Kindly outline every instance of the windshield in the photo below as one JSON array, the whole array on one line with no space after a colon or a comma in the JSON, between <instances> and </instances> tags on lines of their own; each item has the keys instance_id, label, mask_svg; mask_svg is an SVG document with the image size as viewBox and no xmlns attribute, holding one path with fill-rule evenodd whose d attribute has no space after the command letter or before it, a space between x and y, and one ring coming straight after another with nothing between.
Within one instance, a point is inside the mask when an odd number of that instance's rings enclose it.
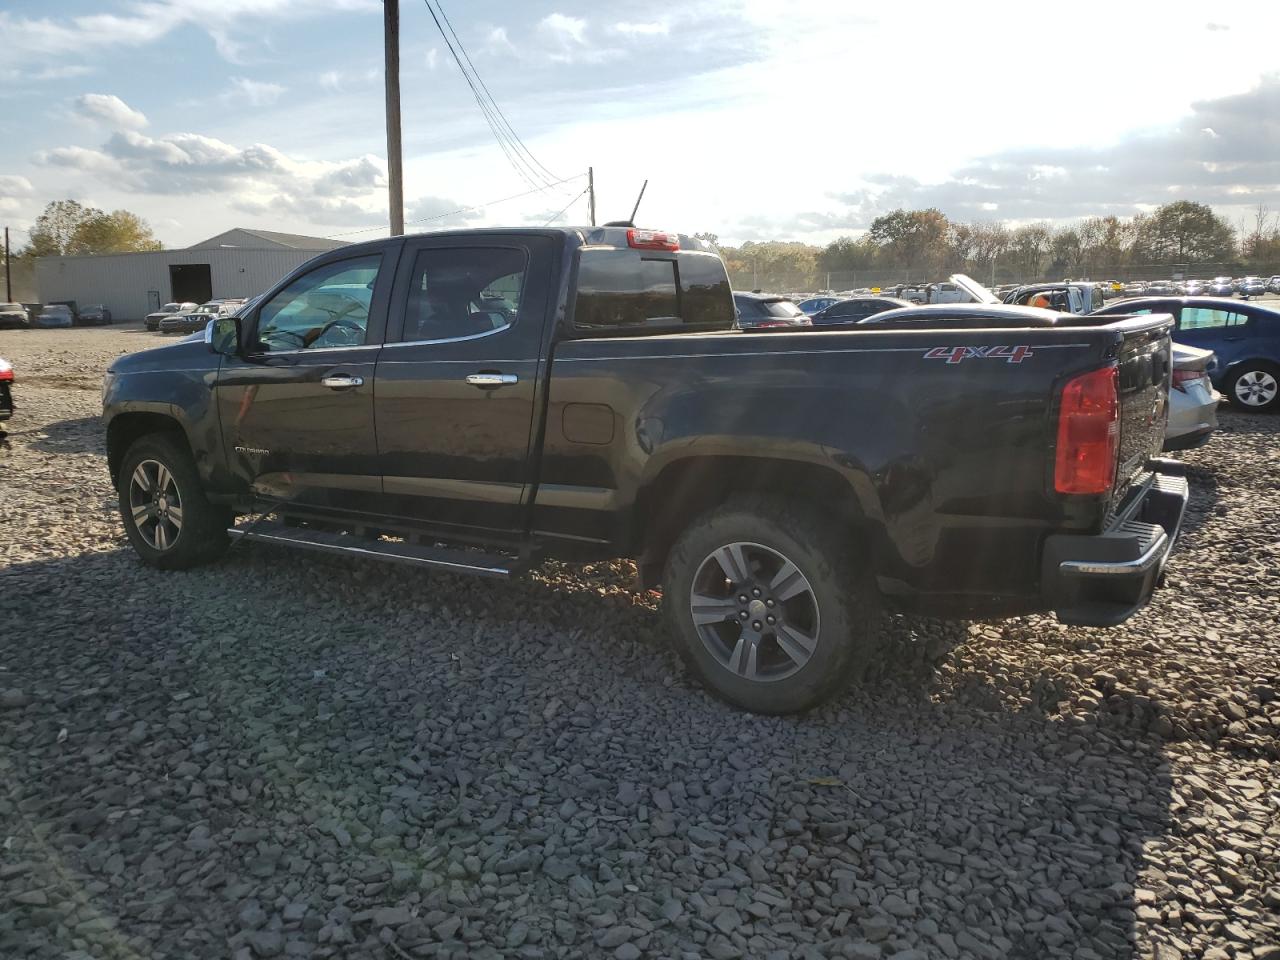
<instances>
[{"instance_id":1,"label":"windshield","mask_svg":"<svg viewBox=\"0 0 1280 960\"><path fill-rule=\"evenodd\" d=\"M202 315L208 315L217 314L219 310L218 306L205 304L199 307L192 313Z\"/></svg>"}]
</instances>

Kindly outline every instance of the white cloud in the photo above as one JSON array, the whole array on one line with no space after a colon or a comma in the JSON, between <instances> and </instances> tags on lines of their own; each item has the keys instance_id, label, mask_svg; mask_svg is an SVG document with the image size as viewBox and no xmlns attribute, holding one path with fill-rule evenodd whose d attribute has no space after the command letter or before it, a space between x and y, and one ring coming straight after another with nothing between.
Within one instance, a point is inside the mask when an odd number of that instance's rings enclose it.
<instances>
[{"instance_id":1,"label":"white cloud","mask_svg":"<svg viewBox=\"0 0 1280 960\"><path fill-rule=\"evenodd\" d=\"M26 177L17 175L0 175L0 197L8 198L27 197L32 195L34 191L31 183Z\"/></svg>"},{"instance_id":2,"label":"white cloud","mask_svg":"<svg viewBox=\"0 0 1280 960\"><path fill-rule=\"evenodd\" d=\"M242 100L255 107L266 106L275 103L285 91L285 87L277 83L257 81L243 77L234 77L231 82L231 88L223 95L226 100Z\"/></svg>"},{"instance_id":3,"label":"white cloud","mask_svg":"<svg viewBox=\"0 0 1280 960\"><path fill-rule=\"evenodd\" d=\"M83 173L112 188L133 194L192 198L203 195L215 196L226 206L242 211L316 223L348 225L380 221L384 204L385 168L381 157L365 155L346 160L320 161L297 158L269 144L257 143L241 147L213 137L195 133L179 133L156 138L129 130L117 131L97 149L71 144L37 153L37 164Z\"/></svg>"},{"instance_id":4,"label":"white cloud","mask_svg":"<svg viewBox=\"0 0 1280 960\"><path fill-rule=\"evenodd\" d=\"M515 47L509 38L506 29L502 27L494 27L488 32L483 45L484 52L491 55L503 55L515 52Z\"/></svg>"},{"instance_id":5,"label":"white cloud","mask_svg":"<svg viewBox=\"0 0 1280 960\"><path fill-rule=\"evenodd\" d=\"M318 80L322 88L335 91L340 90L343 85L343 76L341 72L336 70L331 70L323 72L319 75Z\"/></svg>"},{"instance_id":6,"label":"white cloud","mask_svg":"<svg viewBox=\"0 0 1280 960\"><path fill-rule=\"evenodd\" d=\"M670 25L666 20L651 22L629 22L625 21L614 24L611 29L616 33L628 36L665 36L669 34Z\"/></svg>"},{"instance_id":7,"label":"white cloud","mask_svg":"<svg viewBox=\"0 0 1280 960\"><path fill-rule=\"evenodd\" d=\"M557 12L548 15L539 21L536 30L538 35L547 44L547 55L551 61L561 63L571 63L578 60L590 61L600 58L601 51L591 49L586 36L588 24L585 19L565 15Z\"/></svg>"},{"instance_id":8,"label":"white cloud","mask_svg":"<svg viewBox=\"0 0 1280 960\"><path fill-rule=\"evenodd\" d=\"M552 13L541 20L538 25L538 29L549 35L557 38L568 44L582 45L586 43L585 35L587 26L586 20L558 13Z\"/></svg>"},{"instance_id":9,"label":"white cloud","mask_svg":"<svg viewBox=\"0 0 1280 960\"><path fill-rule=\"evenodd\" d=\"M141 112L131 107L117 96L108 94L85 94L75 99L75 110L82 117L103 124L111 129L140 129L148 124L146 116Z\"/></svg>"},{"instance_id":10,"label":"white cloud","mask_svg":"<svg viewBox=\"0 0 1280 960\"><path fill-rule=\"evenodd\" d=\"M68 16L28 17L0 10L0 49L4 49L8 67L46 64L51 56L72 65L81 58L93 63L93 55L102 50L118 51L154 42L187 25L206 31L221 56L232 62L240 62L249 43L260 43L262 22L294 24L301 19L339 12L363 11L371 15L381 11L380 0L126 0L116 12Z\"/></svg>"}]
</instances>

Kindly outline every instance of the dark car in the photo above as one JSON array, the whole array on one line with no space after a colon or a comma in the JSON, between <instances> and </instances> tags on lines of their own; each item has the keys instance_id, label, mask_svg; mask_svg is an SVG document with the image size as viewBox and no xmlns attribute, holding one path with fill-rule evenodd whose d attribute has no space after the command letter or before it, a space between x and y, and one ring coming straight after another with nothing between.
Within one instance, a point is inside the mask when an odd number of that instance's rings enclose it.
<instances>
[{"instance_id":1,"label":"dark car","mask_svg":"<svg viewBox=\"0 0 1280 960\"><path fill-rule=\"evenodd\" d=\"M884 311L914 306L913 302L893 297L861 296L839 301L814 315L812 321L815 327L820 327L844 324L855 324L873 315Z\"/></svg>"},{"instance_id":2,"label":"dark car","mask_svg":"<svg viewBox=\"0 0 1280 960\"><path fill-rule=\"evenodd\" d=\"M776 295L734 291L733 296L739 327L745 330L756 330L811 326L811 320L788 298Z\"/></svg>"},{"instance_id":3,"label":"dark car","mask_svg":"<svg viewBox=\"0 0 1280 960\"><path fill-rule=\"evenodd\" d=\"M841 298L829 296L815 296L800 301L797 305L802 312L811 317L835 303Z\"/></svg>"},{"instance_id":4,"label":"dark car","mask_svg":"<svg viewBox=\"0 0 1280 960\"><path fill-rule=\"evenodd\" d=\"M0 421L10 420L15 408L11 389L14 379L14 373L11 364L0 356Z\"/></svg>"},{"instance_id":5,"label":"dark car","mask_svg":"<svg viewBox=\"0 0 1280 960\"><path fill-rule=\"evenodd\" d=\"M165 304L158 310L148 314L144 319L145 328L149 331L158 331L161 321L175 315L189 313L197 309L199 305L194 302L170 302Z\"/></svg>"},{"instance_id":6,"label":"dark car","mask_svg":"<svg viewBox=\"0 0 1280 960\"><path fill-rule=\"evenodd\" d=\"M1187 482L1160 460L1171 365L1168 317L1084 318L1062 315L1047 327L1011 320L971 329L951 324L957 305L922 308L931 318L912 329L780 330L763 335L738 330L726 266L707 243L689 236L608 225L604 227L470 230L394 237L328 250L288 274L247 311L211 322L204 337L118 358L105 374L103 397L107 460L127 536L142 561L162 569L190 568L213 559L231 539L503 579L542 559L636 558L639 584L662 587L666 633L703 686L728 701L768 714L797 711L831 697L880 656L882 606L970 617L1052 609L1064 623L1115 624L1146 603L1161 578L1185 509Z\"/></svg>"},{"instance_id":7,"label":"dark car","mask_svg":"<svg viewBox=\"0 0 1280 960\"><path fill-rule=\"evenodd\" d=\"M205 328L210 320L223 316L228 316L234 313L245 303L244 299L222 299L209 301L188 312L184 311L173 314L160 320L158 328L161 333L166 334L199 332Z\"/></svg>"},{"instance_id":8,"label":"dark car","mask_svg":"<svg viewBox=\"0 0 1280 960\"><path fill-rule=\"evenodd\" d=\"M1174 340L1178 343L1213 351L1216 356L1207 368L1212 384L1236 407L1256 411L1280 409L1280 312L1263 305L1225 298L1209 297L1153 298L1145 297L1125 301L1096 311L1098 315L1169 313L1175 318Z\"/></svg>"},{"instance_id":9,"label":"dark car","mask_svg":"<svg viewBox=\"0 0 1280 960\"><path fill-rule=\"evenodd\" d=\"M30 326L30 318L26 307L20 303L0 303L0 329L9 328L25 328Z\"/></svg>"},{"instance_id":10,"label":"dark car","mask_svg":"<svg viewBox=\"0 0 1280 960\"><path fill-rule=\"evenodd\" d=\"M78 321L81 325L107 325L113 322L111 311L104 304L94 304L83 307L79 312Z\"/></svg>"}]
</instances>

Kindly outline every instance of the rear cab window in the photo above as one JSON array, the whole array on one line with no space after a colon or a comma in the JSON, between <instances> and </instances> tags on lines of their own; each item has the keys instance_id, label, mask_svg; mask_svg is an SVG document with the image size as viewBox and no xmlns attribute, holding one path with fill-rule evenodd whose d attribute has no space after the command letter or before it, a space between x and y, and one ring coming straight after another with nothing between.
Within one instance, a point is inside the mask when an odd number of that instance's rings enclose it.
<instances>
[{"instance_id":1,"label":"rear cab window","mask_svg":"<svg viewBox=\"0 0 1280 960\"><path fill-rule=\"evenodd\" d=\"M731 329L734 319L734 308L727 275L718 255L694 251L670 253L626 249L585 247L580 254L573 324L579 331L597 333L634 333L646 330Z\"/></svg>"}]
</instances>

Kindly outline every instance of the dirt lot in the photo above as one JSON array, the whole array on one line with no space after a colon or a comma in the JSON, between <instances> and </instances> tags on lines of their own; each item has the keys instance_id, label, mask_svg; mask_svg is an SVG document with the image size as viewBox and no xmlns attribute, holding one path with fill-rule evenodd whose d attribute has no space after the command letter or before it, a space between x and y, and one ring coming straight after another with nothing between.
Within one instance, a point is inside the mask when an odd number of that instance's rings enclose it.
<instances>
[{"instance_id":1,"label":"dirt lot","mask_svg":"<svg viewBox=\"0 0 1280 960\"><path fill-rule=\"evenodd\" d=\"M1069 629L1041 617L975 625L896 619L894 655L880 682L804 718L758 719L717 703L688 681L661 638L655 596L631 593L629 565L550 566L526 582L505 585L238 546L209 569L164 575L141 568L123 542L96 418L102 369L113 355L156 344L157 336L114 329L0 333L0 350L18 369L17 410L0 470L0 957L701 957L1280 958L1280 489L1277 485L1279 418L1222 413L1222 433L1190 455L1193 507L1164 591L1123 629Z\"/></svg>"}]
</instances>

